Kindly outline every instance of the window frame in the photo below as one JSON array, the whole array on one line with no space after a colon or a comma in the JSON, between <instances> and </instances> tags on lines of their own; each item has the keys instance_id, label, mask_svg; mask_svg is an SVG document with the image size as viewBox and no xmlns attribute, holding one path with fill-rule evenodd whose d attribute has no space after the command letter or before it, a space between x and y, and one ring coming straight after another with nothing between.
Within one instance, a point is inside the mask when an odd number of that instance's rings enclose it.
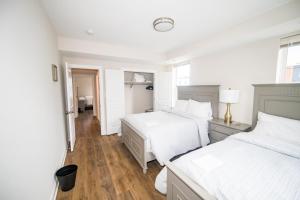
<instances>
[{"instance_id":1,"label":"window frame","mask_svg":"<svg viewBox=\"0 0 300 200\"><path fill-rule=\"evenodd\" d=\"M295 71L297 70L296 74L297 73L299 73L300 63L300 56L299 58L299 62L298 64L298 59L294 65L288 66L289 52L289 48L295 47L296 45L299 49L300 47L300 34L296 34L288 37L282 38L280 40L280 47L278 51L277 65L276 76L276 83L300 83L300 78L296 81L293 80Z\"/></svg>"},{"instance_id":2,"label":"window frame","mask_svg":"<svg viewBox=\"0 0 300 200\"><path fill-rule=\"evenodd\" d=\"M189 63L182 63L175 66L175 80L176 86L186 86L190 85L191 69L191 64ZM184 67L188 67L188 75L184 75L180 76L179 77L178 68L182 68ZM180 80L184 83L179 83L179 81ZM186 83L183 82L187 81L186 82Z\"/></svg>"}]
</instances>

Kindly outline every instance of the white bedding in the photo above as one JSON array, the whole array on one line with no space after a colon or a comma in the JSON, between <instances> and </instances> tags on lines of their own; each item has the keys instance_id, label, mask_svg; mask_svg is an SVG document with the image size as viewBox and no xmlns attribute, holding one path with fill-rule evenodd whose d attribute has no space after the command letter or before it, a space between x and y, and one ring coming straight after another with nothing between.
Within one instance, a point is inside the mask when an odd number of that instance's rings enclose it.
<instances>
[{"instance_id":1,"label":"white bedding","mask_svg":"<svg viewBox=\"0 0 300 200\"><path fill-rule=\"evenodd\" d=\"M86 104L89 105L93 105L93 96L85 96L86 100Z\"/></svg>"},{"instance_id":2,"label":"white bedding","mask_svg":"<svg viewBox=\"0 0 300 200\"><path fill-rule=\"evenodd\" d=\"M93 105L93 96L80 96L78 99L81 101L85 101L85 104L89 106L92 105Z\"/></svg>"},{"instance_id":3,"label":"white bedding","mask_svg":"<svg viewBox=\"0 0 300 200\"><path fill-rule=\"evenodd\" d=\"M291 143L287 143L283 141L267 135L250 132L237 134L221 142L213 144L185 155L174 161L174 165L180 169L189 177L208 191L212 195L221 200L288 200L300 200L300 147ZM156 179L155 185L156 189L163 193L166 193L166 167L159 174Z\"/></svg>"},{"instance_id":4,"label":"white bedding","mask_svg":"<svg viewBox=\"0 0 300 200\"><path fill-rule=\"evenodd\" d=\"M147 140L148 147L147 148L148 151L153 153L160 164L162 165L173 157L179 154L183 153L201 146L205 146L209 143L208 132L208 124L207 119L203 119L187 115L171 112L156 111L156 112L127 115L124 119L142 134Z\"/></svg>"}]
</instances>

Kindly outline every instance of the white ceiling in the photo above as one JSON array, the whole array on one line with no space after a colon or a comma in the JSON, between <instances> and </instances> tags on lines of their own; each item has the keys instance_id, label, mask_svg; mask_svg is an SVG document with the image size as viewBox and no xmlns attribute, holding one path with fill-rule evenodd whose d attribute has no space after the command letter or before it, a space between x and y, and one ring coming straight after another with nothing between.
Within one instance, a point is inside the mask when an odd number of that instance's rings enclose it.
<instances>
[{"instance_id":1,"label":"white ceiling","mask_svg":"<svg viewBox=\"0 0 300 200\"><path fill-rule=\"evenodd\" d=\"M287 0L42 0L44 6L59 35L67 37L82 39L93 40L100 42L125 46L130 47L143 49L157 53L165 53L173 49L202 40L212 34L229 28L253 17L263 13L290 1ZM163 16L172 17L175 21L175 27L172 31L164 33L154 32L152 25L154 19ZM87 35L85 31L91 28L96 33L92 36Z\"/></svg>"}]
</instances>

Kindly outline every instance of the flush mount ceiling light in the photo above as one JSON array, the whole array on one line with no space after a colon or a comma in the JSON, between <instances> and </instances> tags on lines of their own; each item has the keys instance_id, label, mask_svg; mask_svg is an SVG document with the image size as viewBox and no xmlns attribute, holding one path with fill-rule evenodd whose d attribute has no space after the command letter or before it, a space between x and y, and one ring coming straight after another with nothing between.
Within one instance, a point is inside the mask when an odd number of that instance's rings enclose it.
<instances>
[{"instance_id":1,"label":"flush mount ceiling light","mask_svg":"<svg viewBox=\"0 0 300 200\"><path fill-rule=\"evenodd\" d=\"M153 23L153 26L156 31L161 32L166 32L172 30L174 27L174 20L168 17L161 17L156 19L155 19Z\"/></svg>"},{"instance_id":2,"label":"flush mount ceiling light","mask_svg":"<svg viewBox=\"0 0 300 200\"><path fill-rule=\"evenodd\" d=\"M93 29L89 29L85 31L87 32L86 33L89 35L94 35L94 33Z\"/></svg>"}]
</instances>

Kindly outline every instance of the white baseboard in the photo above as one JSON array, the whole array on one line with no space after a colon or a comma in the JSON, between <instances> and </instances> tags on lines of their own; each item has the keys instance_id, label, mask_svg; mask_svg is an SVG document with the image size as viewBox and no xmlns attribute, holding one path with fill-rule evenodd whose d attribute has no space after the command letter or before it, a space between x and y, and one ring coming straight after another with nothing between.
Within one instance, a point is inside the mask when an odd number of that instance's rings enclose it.
<instances>
[{"instance_id":1,"label":"white baseboard","mask_svg":"<svg viewBox=\"0 0 300 200\"><path fill-rule=\"evenodd\" d=\"M57 180L56 179L56 184L53 192L51 196L50 200L56 200L58 189L59 185ZM60 166L59 168L64 166L65 161L68 150L65 150L61 160Z\"/></svg>"}]
</instances>

